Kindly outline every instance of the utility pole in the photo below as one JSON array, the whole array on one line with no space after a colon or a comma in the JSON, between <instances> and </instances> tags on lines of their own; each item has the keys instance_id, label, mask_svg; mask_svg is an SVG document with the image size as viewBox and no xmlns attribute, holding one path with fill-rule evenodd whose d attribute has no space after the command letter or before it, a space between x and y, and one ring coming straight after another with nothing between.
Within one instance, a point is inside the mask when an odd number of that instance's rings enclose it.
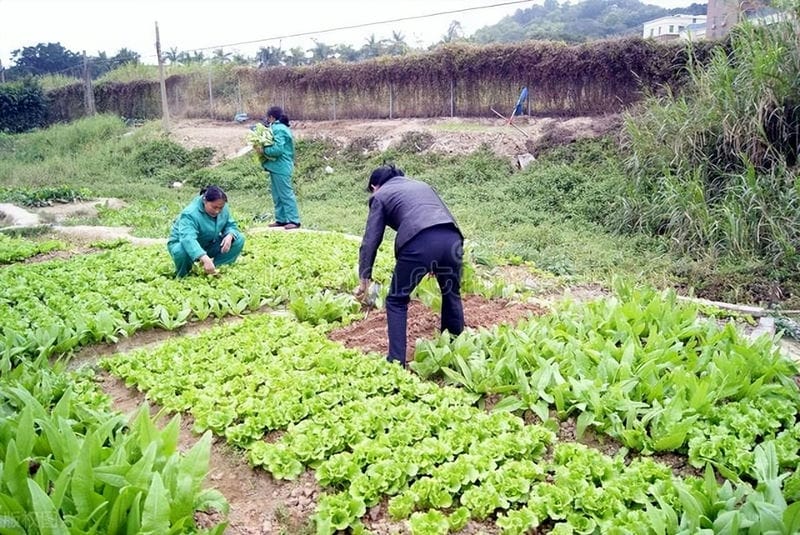
<instances>
[{"instance_id":1,"label":"utility pole","mask_svg":"<svg viewBox=\"0 0 800 535\"><path fill-rule=\"evenodd\" d=\"M0 83L5 83L4 68L2 65L2 61L0 59Z\"/></svg>"},{"instance_id":2,"label":"utility pole","mask_svg":"<svg viewBox=\"0 0 800 535\"><path fill-rule=\"evenodd\" d=\"M215 118L214 107L213 91L212 86L212 68L209 63L208 74L208 83L209 101L210 115L212 119Z\"/></svg>"},{"instance_id":3,"label":"utility pole","mask_svg":"<svg viewBox=\"0 0 800 535\"><path fill-rule=\"evenodd\" d=\"M84 49L83 53L84 65L83 71L84 85L84 100L86 116L94 116L96 113L95 103L92 83L88 60Z\"/></svg>"},{"instance_id":4,"label":"utility pole","mask_svg":"<svg viewBox=\"0 0 800 535\"><path fill-rule=\"evenodd\" d=\"M166 132L169 132L170 126L166 87L164 72L164 64L161 50L158 24L156 20L155 24L156 40L156 49L158 61L160 82L160 86L162 106L162 117L163 127Z\"/></svg>"}]
</instances>

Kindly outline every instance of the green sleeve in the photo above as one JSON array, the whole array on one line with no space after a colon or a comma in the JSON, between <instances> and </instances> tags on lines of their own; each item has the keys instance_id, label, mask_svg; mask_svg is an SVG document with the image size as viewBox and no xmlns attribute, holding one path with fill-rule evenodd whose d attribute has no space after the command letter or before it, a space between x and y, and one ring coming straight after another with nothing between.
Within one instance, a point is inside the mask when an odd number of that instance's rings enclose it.
<instances>
[{"instance_id":1,"label":"green sleeve","mask_svg":"<svg viewBox=\"0 0 800 535\"><path fill-rule=\"evenodd\" d=\"M194 218L187 214L181 214L178 226L178 231L181 245L192 260L197 260L207 252L198 243L199 228L198 222Z\"/></svg>"}]
</instances>

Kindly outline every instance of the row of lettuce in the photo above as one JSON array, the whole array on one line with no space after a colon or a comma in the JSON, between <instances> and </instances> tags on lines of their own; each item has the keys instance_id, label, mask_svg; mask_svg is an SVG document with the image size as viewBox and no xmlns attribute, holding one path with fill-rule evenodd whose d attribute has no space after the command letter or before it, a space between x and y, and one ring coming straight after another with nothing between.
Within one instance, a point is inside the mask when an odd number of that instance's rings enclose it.
<instances>
[{"instance_id":1,"label":"row of lettuce","mask_svg":"<svg viewBox=\"0 0 800 535\"><path fill-rule=\"evenodd\" d=\"M0 233L0 265L10 264L28 259L35 256L66 249L67 245L63 241L49 239L45 240L35 240L8 235Z\"/></svg>"},{"instance_id":2,"label":"row of lettuce","mask_svg":"<svg viewBox=\"0 0 800 535\"><path fill-rule=\"evenodd\" d=\"M240 261L220 277L174 278L164 249L120 247L98 254L0 269L0 337L4 378L18 377L2 394L9 427L2 427L1 459L16 478L0 500L3 515L23 526L10 532L36 532L30 519L59 517L71 532L82 532L93 521L97 532L184 532L196 529L185 505L166 515L158 499L174 503L171 493L191 489L193 512L212 503L225 508L179 472L180 456L149 451L158 434L143 414L133 424L96 428L73 392L92 398L91 411L109 408L86 384L42 364L45 358L154 327L174 329L194 320L250 313L266 306L290 308L299 319L259 315L234 326L215 328L196 338L178 338L155 350L115 356L102 364L171 412L191 412L198 432L210 431L247 450L252 463L288 480L311 468L323 493L314 516L319 534L343 529L368 530L361 521L367 509L385 502L393 519L407 519L413 533L455 533L470 521L495 522L504 533L524 533L531 529L586 533L793 532L800 528L797 413L800 407L795 366L766 338L750 342L733 328L700 319L697 309L677 302L673 293L618 287L615 297L582 305L564 304L548 316L490 330L467 331L450 343L444 338L419 345L413 366L421 377L439 377L461 388L441 388L382 361L327 341L325 330L356 315L357 307L345 294L355 286L357 243L339 235L269 233L252 236ZM556 441L553 430L557 420L575 416L579 433L590 428L599 436L610 436L626 447L612 458L580 445ZM633 453L676 452L707 471L705 478L676 478L668 467ZM467 265L466 291L496 292ZM69 425L73 430L56 454L47 449L56 436L47 430ZM66 381L60 395L38 396L36 384ZM24 472L19 466L28 466L27 476L50 501L26 481L30 497L15 505ZM501 400L490 414L475 407L487 395ZM16 440L18 429L33 431L21 448ZM101 444L89 460L79 457L92 444ZM30 397L37 399L41 410L24 412ZM541 425L526 425L520 416L535 414ZM68 492L82 492L78 514ZM123 527L117 520L124 510L135 519ZM390 266L383 262L376 272L385 277ZM264 436L275 431L280 439L267 443ZM64 417L65 406L81 407ZM714 475L728 479L720 486Z\"/></svg>"},{"instance_id":3,"label":"row of lettuce","mask_svg":"<svg viewBox=\"0 0 800 535\"><path fill-rule=\"evenodd\" d=\"M17 359L66 354L88 344L114 341L142 330L156 327L173 330L190 321L252 312L266 306L283 306L296 299L317 295L325 288L344 293L356 285L357 243L332 235L286 237L274 232L251 237L236 266L217 278L195 277L175 279L171 261L164 248L158 246L137 248L125 245L96 254L73 256L69 261L11 265L0 271L0 351Z\"/></svg>"},{"instance_id":4,"label":"row of lettuce","mask_svg":"<svg viewBox=\"0 0 800 535\"><path fill-rule=\"evenodd\" d=\"M797 367L767 335L751 341L732 323L700 319L698 307L679 303L675 292L659 292L619 283L614 296L584 304L566 303L547 316L509 326L465 333L452 344L446 337L421 343L411 367L424 378L443 377L478 396L503 392L502 408L515 411L530 410L542 420L548 420L551 410L556 418L576 417L579 436L586 428L614 438L631 450L647 453L677 451L687 454L692 467L701 468L710 462L723 476L735 479L753 470L755 445L773 440L781 467L794 470L800 459L800 426L796 426L798 413Z\"/></svg>"}]
</instances>

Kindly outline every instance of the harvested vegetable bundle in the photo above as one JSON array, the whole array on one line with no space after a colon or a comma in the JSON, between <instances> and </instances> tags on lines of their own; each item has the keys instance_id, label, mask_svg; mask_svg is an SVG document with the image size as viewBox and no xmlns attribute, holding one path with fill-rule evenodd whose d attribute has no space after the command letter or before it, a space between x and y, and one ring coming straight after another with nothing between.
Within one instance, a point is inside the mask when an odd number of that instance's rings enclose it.
<instances>
[{"instance_id":1,"label":"harvested vegetable bundle","mask_svg":"<svg viewBox=\"0 0 800 535\"><path fill-rule=\"evenodd\" d=\"M255 153L254 161L260 164L269 159L263 152L264 147L272 145L274 141L272 132L270 128L261 123L258 123L253 126L247 136L247 140L250 145L253 146ZM259 146L261 150L256 150Z\"/></svg>"}]
</instances>

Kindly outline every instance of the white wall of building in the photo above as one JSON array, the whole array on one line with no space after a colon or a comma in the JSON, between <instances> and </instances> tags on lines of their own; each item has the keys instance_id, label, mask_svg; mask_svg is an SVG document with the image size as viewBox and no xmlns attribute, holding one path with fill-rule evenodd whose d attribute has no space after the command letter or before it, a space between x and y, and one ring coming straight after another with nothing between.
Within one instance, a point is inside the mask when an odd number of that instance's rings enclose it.
<instances>
[{"instance_id":1,"label":"white wall of building","mask_svg":"<svg viewBox=\"0 0 800 535\"><path fill-rule=\"evenodd\" d=\"M643 23L643 38L651 38L659 40L668 40L681 38L682 33L686 35L691 32L687 28L687 26L705 23L707 17L703 15L697 15L680 14L662 17ZM697 38L697 35L692 35L693 38Z\"/></svg>"}]
</instances>

